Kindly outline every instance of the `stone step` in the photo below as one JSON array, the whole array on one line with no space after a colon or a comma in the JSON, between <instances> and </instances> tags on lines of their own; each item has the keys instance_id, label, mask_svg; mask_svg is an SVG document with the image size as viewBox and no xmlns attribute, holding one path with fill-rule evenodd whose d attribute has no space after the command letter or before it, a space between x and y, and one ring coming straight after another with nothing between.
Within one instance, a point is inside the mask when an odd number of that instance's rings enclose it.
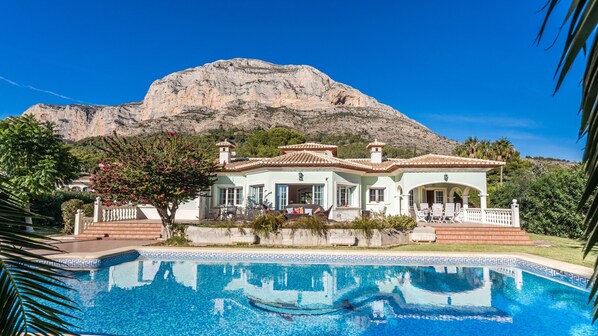
<instances>
[{"instance_id":1,"label":"stone step","mask_svg":"<svg viewBox=\"0 0 598 336\"><path fill-rule=\"evenodd\" d=\"M455 235L459 235L475 233L491 235L526 235L526 233L520 230L518 231L495 231L473 230L455 230L451 231L439 230L436 229L435 232L438 234Z\"/></svg>"},{"instance_id":2,"label":"stone step","mask_svg":"<svg viewBox=\"0 0 598 336\"><path fill-rule=\"evenodd\" d=\"M158 222L122 221L118 221L116 222L103 222L95 223L86 229L79 237L82 239L129 239L148 240L160 238L162 231L162 224Z\"/></svg>"},{"instance_id":3,"label":"stone step","mask_svg":"<svg viewBox=\"0 0 598 336\"><path fill-rule=\"evenodd\" d=\"M131 223L103 223L99 222L101 223L95 223L90 226L92 227L113 228L126 227L145 228L158 227L162 227L162 224L158 223L145 223L141 224Z\"/></svg>"},{"instance_id":4,"label":"stone step","mask_svg":"<svg viewBox=\"0 0 598 336\"><path fill-rule=\"evenodd\" d=\"M438 231L454 231L469 230L490 231L521 231L521 229L516 227L479 227L457 226L435 226L431 225Z\"/></svg>"},{"instance_id":5,"label":"stone step","mask_svg":"<svg viewBox=\"0 0 598 336\"><path fill-rule=\"evenodd\" d=\"M102 235L82 235L84 234L80 235L81 239L100 239L104 240L108 239L131 240L154 240L160 238L160 235L138 235L140 234L131 235L115 234L106 236Z\"/></svg>"},{"instance_id":6,"label":"stone step","mask_svg":"<svg viewBox=\"0 0 598 336\"><path fill-rule=\"evenodd\" d=\"M441 235L437 234L436 237L437 240L455 240L459 239L464 240L489 239L498 240L529 240L529 237L525 235L490 235L478 234L456 235Z\"/></svg>"},{"instance_id":7,"label":"stone step","mask_svg":"<svg viewBox=\"0 0 598 336\"><path fill-rule=\"evenodd\" d=\"M466 226L454 227L438 226L434 228L436 232L436 243L441 244L482 244L505 245L533 245L533 242L525 232L519 228L509 227L464 227Z\"/></svg>"},{"instance_id":8,"label":"stone step","mask_svg":"<svg viewBox=\"0 0 598 336\"><path fill-rule=\"evenodd\" d=\"M460 239L456 240L448 239L446 240L438 241L437 239L436 243L441 244L462 244L485 245L515 245L530 246L534 245L533 241L529 240L497 240L487 239L465 240Z\"/></svg>"}]
</instances>

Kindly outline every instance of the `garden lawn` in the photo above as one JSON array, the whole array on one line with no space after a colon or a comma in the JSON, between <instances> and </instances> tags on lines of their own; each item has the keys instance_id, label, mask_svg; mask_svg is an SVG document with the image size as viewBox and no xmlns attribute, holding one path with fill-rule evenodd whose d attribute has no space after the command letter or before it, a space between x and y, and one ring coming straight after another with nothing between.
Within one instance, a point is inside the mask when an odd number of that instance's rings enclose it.
<instances>
[{"instance_id":1,"label":"garden lawn","mask_svg":"<svg viewBox=\"0 0 598 336\"><path fill-rule=\"evenodd\" d=\"M594 249L585 259L582 259L582 250L584 241L557 237L535 234L529 234L530 238L537 243L540 242L551 246L517 246L495 245L436 244L416 244L404 245L391 248L391 250L402 251L427 251L450 252L497 252L501 253L516 252L526 253L588 267L593 267L594 263L598 254L598 249Z\"/></svg>"}]
</instances>

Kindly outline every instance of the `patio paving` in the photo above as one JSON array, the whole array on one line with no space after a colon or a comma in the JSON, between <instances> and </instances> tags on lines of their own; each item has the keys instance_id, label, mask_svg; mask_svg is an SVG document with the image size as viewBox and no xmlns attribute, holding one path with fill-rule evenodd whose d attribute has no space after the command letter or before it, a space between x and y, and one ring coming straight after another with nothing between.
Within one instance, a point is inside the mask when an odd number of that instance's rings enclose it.
<instances>
[{"instance_id":1,"label":"patio paving","mask_svg":"<svg viewBox=\"0 0 598 336\"><path fill-rule=\"evenodd\" d=\"M87 240L65 239L60 239L56 242L51 243L62 251L60 252L49 250L32 250L37 254L45 256L68 253L88 253L99 252L130 246L135 247L149 245L157 242L154 240Z\"/></svg>"}]
</instances>

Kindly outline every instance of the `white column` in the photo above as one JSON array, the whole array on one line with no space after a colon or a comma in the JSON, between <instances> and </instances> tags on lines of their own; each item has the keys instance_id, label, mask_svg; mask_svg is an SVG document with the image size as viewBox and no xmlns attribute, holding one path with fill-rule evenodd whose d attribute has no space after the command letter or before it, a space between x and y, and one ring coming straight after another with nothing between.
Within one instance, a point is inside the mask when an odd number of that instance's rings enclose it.
<instances>
[{"instance_id":1,"label":"white column","mask_svg":"<svg viewBox=\"0 0 598 336\"><path fill-rule=\"evenodd\" d=\"M519 207L519 204L518 204L516 199L514 199L513 198L511 207L512 213L511 225L514 227L520 227Z\"/></svg>"},{"instance_id":2,"label":"white column","mask_svg":"<svg viewBox=\"0 0 598 336\"><path fill-rule=\"evenodd\" d=\"M410 215L409 206L409 195L408 193L402 195L401 204L401 212L400 210L401 215L405 215L408 216Z\"/></svg>"},{"instance_id":3,"label":"white column","mask_svg":"<svg viewBox=\"0 0 598 336\"><path fill-rule=\"evenodd\" d=\"M487 207L487 194L479 194L480 199L481 217L481 221L482 223L486 223L487 222L486 217L486 211L485 211Z\"/></svg>"},{"instance_id":4,"label":"white column","mask_svg":"<svg viewBox=\"0 0 598 336\"><path fill-rule=\"evenodd\" d=\"M100 221L101 215L101 199L100 197L96 197L96 199L94 203L94 207L93 222L96 223Z\"/></svg>"},{"instance_id":5,"label":"white column","mask_svg":"<svg viewBox=\"0 0 598 336\"><path fill-rule=\"evenodd\" d=\"M468 201L469 195L467 194L463 194L462 197L463 204L462 208L467 209L468 207Z\"/></svg>"},{"instance_id":6,"label":"white column","mask_svg":"<svg viewBox=\"0 0 598 336\"><path fill-rule=\"evenodd\" d=\"M74 227L73 232L74 235L79 235L83 230L81 221L82 221L83 214L81 209L79 209L76 211Z\"/></svg>"}]
</instances>

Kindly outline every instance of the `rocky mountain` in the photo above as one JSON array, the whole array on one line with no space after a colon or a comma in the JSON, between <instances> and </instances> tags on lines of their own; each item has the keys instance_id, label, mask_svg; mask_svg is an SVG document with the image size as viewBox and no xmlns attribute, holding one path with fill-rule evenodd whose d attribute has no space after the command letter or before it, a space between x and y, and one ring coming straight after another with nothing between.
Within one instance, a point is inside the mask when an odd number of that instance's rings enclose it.
<instances>
[{"instance_id":1,"label":"rocky mountain","mask_svg":"<svg viewBox=\"0 0 598 336\"><path fill-rule=\"evenodd\" d=\"M310 66L278 65L258 60L246 59L231 59L218 61L194 68L173 73L152 83L143 102L112 106L62 105L35 104L23 113L33 113L39 119L56 123L58 130L65 139L76 140L91 136L104 135L115 130L123 134L133 134L163 130L190 132L202 132L210 129L235 127L248 130L278 126L291 128L306 134L329 133L347 133L360 134L369 139L377 139L399 147L410 148L444 154L450 152L457 142L441 136L389 106L385 105L349 86L334 81L325 74Z\"/></svg>"}]
</instances>

